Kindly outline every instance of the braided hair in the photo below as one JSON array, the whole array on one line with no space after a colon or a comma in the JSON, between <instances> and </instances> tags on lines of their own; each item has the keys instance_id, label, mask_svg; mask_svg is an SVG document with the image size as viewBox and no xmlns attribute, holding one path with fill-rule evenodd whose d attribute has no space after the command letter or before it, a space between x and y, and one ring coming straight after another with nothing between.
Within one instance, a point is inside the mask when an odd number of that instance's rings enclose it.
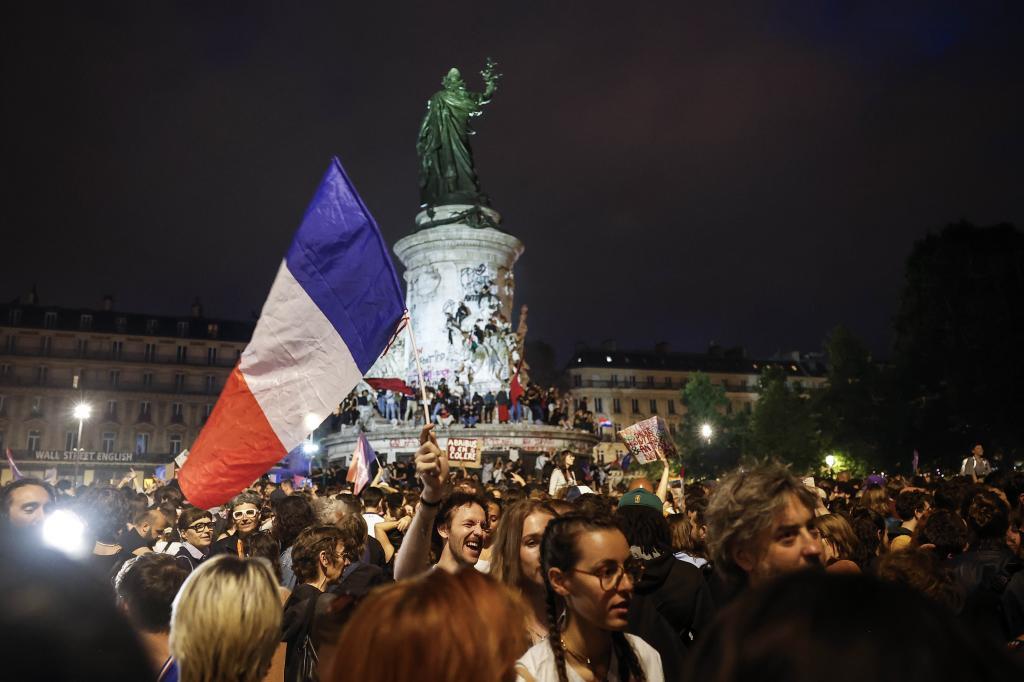
<instances>
[{"instance_id":1,"label":"braided hair","mask_svg":"<svg viewBox=\"0 0 1024 682\"><path fill-rule=\"evenodd\" d=\"M566 651L562 643L562 625L559 618L559 607L564 607L563 601L555 592L549 578L549 569L554 567L566 572L576 566L580 555L577 538L583 532L612 530L621 532L619 525L611 515L587 516L577 513L571 513L551 520L546 527L541 544L541 564L546 593L547 616L550 634L548 642L554 655L559 682L568 682L566 663ZM623 632L616 631L611 633L613 649L618 663L619 679L646 682L646 676L635 652Z\"/></svg>"}]
</instances>

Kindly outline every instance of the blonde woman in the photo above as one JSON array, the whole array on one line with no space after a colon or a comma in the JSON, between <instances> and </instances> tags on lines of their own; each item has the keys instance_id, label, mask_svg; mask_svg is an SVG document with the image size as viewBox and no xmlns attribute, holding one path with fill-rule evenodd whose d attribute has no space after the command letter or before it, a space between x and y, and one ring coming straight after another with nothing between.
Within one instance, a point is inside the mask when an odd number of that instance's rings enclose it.
<instances>
[{"instance_id":1,"label":"blonde woman","mask_svg":"<svg viewBox=\"0 0 1024 682\"><path fill-rule=\"evenodd\" d=\"M259 682L266 675L280 638L282 613L275 575L268 563L261 559L241 559L231 555L222 555L207 560L197 567L185 582L173 603L169 641L171 659L159 679L175 679L172 668L178 669L176 678L183 682Z\"/></svg>"}]
</instances>

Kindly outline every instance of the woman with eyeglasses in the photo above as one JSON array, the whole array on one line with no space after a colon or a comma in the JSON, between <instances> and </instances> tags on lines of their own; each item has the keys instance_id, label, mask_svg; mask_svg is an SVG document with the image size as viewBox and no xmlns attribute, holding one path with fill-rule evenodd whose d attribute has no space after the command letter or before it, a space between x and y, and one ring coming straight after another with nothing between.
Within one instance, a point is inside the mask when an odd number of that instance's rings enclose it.
<instances>
[{"instance_id":1,"label":"woman with eyeglasses","mask_svg":"<svg viewBox=\"0 0 1024 682\"><path fill-rule=\"evenodd\" d=\"M210 551L211 555L230 553L242 558L246 556L245 542L247 537L259 529L261 519L260 510L262 503L261 497L252 492L243 492L232 499L228 506L228 518L232 525L229 534L213 543Z\"/></svg>"},{"instance_id":2,"label":"woman with eyeglasses","mask_svg":"<svg viewBox=\"0 0 1024 682\"><path fill-rule=\"evenodd\" d=\"M177 527L182 543L175 556L179 562L193 570L209 555L213 537L214 524L212 515L208 511L192 507L185 509L178 518Z\"/></svg>"},{"instance_id":3,"label":"woman with eyeglasses","mask_svg":"<svg viewBox=\"0 0 1024 682\"><path fill-rule=\"evenodd\" d=\"M545 585L550 636L534 646L517 662L517 672L523 680L541 682L587 682L599 680L622 682L663 682L664 678L659 654L640 638L624 632L635 581L643 574L643 563L632 556L627 539L613 519L605 516L590 517L573 513L550 520L544 533L541 548L541 566Z\"/></svg>"},{"instance_id":4,"label":"woman with eyeglasses","mask_svg":"<svg viewBox=\"0 0 1024 682\"><path fill-rule=\"evenodd\" d=\"M316 671L318 664L318 654L312 638L313 622L317 599L324 593L329 585L339 580L344 569L350 563L352 556L346 552L344 532L335 526L317 526L306 529L299 533L292 547L292 566L297 584L284 606L284 613L282 641L287 643L284 678L286 682L306 680Z\"/></svg>"}]
</instances>

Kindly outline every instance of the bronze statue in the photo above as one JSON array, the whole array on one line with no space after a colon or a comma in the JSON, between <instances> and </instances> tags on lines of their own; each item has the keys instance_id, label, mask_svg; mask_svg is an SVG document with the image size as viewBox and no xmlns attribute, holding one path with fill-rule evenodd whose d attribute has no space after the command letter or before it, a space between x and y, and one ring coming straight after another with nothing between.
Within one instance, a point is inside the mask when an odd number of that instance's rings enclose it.
<instances>
[{"instance_id":1,"label":"bronze statue","mask_svg":"<svg viewBox=\"0 0 1024 682\"><path fill-rule=\"evenodd\" d=\"M428 208L448 204L489 205L489 199L481 190L468 137L473 134L469 118L481 115L483 105L487 104L495 91L500 74L495 71L496 64L489 58L480 73L486 85L482 93L468 91L458 69L452 68L442 81L443 89L434 94L428 102L427 112L422 123L417 143L419 162L419 182L421 206Z\"/></svg>"}]
</instances>

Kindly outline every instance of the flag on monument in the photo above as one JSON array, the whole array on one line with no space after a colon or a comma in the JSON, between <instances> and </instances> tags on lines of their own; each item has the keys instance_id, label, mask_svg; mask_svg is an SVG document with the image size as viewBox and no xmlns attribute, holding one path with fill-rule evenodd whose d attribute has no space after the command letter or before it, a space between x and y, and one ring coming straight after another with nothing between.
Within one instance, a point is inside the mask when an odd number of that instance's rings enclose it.
<instances>
[{"instance_id":1,"label":"flag on monument","mask_svg":"<svg viewBox=\"0 0 1024 682\"><path fill-rule=\"evenodd\" d=\"M347 482L354 483L354 494L359 495L362 491L373 479L374 474L373 467L376 462L376 455L365 436L361 433L357 442L346 478Z\"/></svg>"},{"instance_id":2,"label":"flag on monument","mask_svg":"<svg viewBox=\"0 0 1024 682\"><path fill-rule=\"evenodd\" d=\"M519 380L519 369L518 366L512 377L510 384L509 397L510 403L516 404L524 392L524 390Z\"/></svg>"},{"instance_id":3,"label":"flag on monument","mask_svg":"<svg viewBox=\"0 0 1024 682\"><path fill-rule=\"evenodd\" d=\"M19 480L25 477L23 475L20 471L14 461L12 452L11 448L7 447L6 450L6 457L13 476L14 480Z\"/></svg>"},{"instance_id":4,"label":"flag on monument","mask_svg":"<svg viewBox=\"0 0 1024 682\"><path fill-rule=\"evenodd\" d=\"M321 419L335 409L379 357L398 328L404 312L404 302L392 261L376 224L336 158L331 163L297 231L276 276L250 342L232 373L178 477L183 492L190 502L201 509L221 505L246 487L302 442L309 430L305 424L309 414Z\"/></svg>"}]
</instances>

